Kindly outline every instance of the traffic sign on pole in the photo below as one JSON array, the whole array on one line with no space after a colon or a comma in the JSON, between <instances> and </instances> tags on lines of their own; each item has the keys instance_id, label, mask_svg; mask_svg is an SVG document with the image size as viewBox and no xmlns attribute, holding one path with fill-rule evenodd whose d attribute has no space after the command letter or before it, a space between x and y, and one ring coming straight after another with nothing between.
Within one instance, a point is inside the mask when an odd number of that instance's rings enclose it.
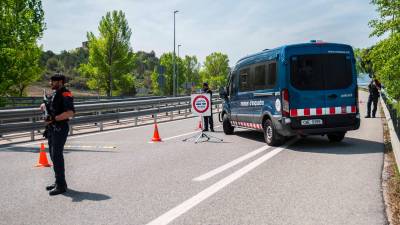
<instances>
[{"instance_id":1,"label":"traffic sign on pole","mask_svg":"<svg viewBox=\"0 0 400 225\"><path fill-rule=\"evenodd\" d=\"M191 101L192 111L194 115L205 116L211 116L211 107L210 94L192 94L191 97Z\"/></svg>"}]
</instances>

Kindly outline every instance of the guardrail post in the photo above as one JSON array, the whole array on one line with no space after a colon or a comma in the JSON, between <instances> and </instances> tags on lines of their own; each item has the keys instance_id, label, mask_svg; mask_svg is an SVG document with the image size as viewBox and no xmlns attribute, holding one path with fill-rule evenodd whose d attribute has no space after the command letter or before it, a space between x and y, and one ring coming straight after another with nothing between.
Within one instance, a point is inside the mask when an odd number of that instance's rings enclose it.
<instances>
[{"instance_id":1,"label":"guardrail post","mask_svg":"<svg viewBox=\"0 0 400 225\"><path fill-rule=\"evenodd\" d=\"M166 116L170 115L169 114L169 112L166 112ZM165 103L165 107L168 107L168 102L166 105Z\"/></svg>"},{"instance_id":2,"label":"guardrail post","mask_svg":"<svg viewBox=\"0 0 400 225\"><path fill-rule=\"evenodd\" d=\"M180 108L178 111L178 115L182 114L181 113ZM180 102L178 102L178 107L180 107Z\"/></svg>"},{"instance_id":3,"label":"guardrail post","mask_svg":"<svg viewBox=\"0 0 400 225\"><path fill-rule=\"evenodd\" d=\"M157 113L153 115L154 121L154 123L157 123Z\"/></svg>"},{"instance_id":4,"label":"guardrail post","mask_svg":"<svg viewBox=\"0 0 400 225\"><path fill-rule=\"evenodd\" d=\"M100 131L103 131L103 122L101 122L103 121L99 122ZM99 110L98 115L101 115L103 113L100 111Z\"/></svg>"},{"instance_id":5,"label":"guardrail post","mask_svg":"<svg viewBox=\"0 0 400 225\"><path fill-rule=\"evenodd\" d=\"M31 139L31 141L34 141L35 140L35 136L34 131L33 129L30 133ZM30 120L33 124L35 121L35 119L31 117Z\"/></svg>"},{"instance_id":6,"label":"guardrail post","mask_svg":"<svg viewBox=\"0 0 400 225\"><path fill-rule=\"evenodd\" d=\"M185 110L184 117L187 118L188 113L187 112L187 108L185 108Z\"/></svg>"},{"instance_id":7,"label":"guardrail post","mask_svg":"<svg viewBox=\"0 0 400 225\"><path fill-rule=\"evenodd\" d=\"M117 114L119 114L120 109L118 108L116 111ZM121 120L117 119L117 124L121 122L119 121Z\"/></svg>"},{"instance_id":8,"label":"guardrail post","mask_svg":"<svg viewBox=\"0 0 400 225\"><path fill-rule=\"evenodd\" d=\"M134 126L137 126L138 124L138 116L136 116L134 120ZM138 111L138 108L133 109L136 111Z\"/></svg>"},{"instance_id":9,"label":"guardrail post","mask_svg":"<svg viewBox=\"0 0 400 225\"><path fill-rule=\"evenodd\" d=\"M69 131L70 135L73 135L73 126L71 125L69 125Z\"/></svg>"}]
</instances>

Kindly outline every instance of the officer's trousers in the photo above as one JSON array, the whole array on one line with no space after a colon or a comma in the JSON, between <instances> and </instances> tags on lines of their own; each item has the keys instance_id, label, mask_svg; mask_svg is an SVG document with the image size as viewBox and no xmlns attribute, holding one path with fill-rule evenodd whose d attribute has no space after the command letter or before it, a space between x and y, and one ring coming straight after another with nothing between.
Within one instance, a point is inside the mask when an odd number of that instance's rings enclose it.
<instances>
[{"instance_id":1,"label":"officer's trousers","mask_svg":"<svg viewBox=\"0 0 400 225\"><path fill-rule=\"evenodd\" d=\"M50 125L48 141L50 157L53 163L53 167L55 174L55 182L58 186L62 187L66 187L65 172L63 152L65 143L66 142L69 130L69 125L65 122L63 123L54 125Z\"/></svg>"},{"instance_id":2,"label":"officer's trousers","mask_svg":"<svg viewBox=\"0 0 400 225\"><path fill-rule=\"evenodd\" d=\"M213 130L214 129L213 116L204 116L204 129L207 130L208 130L209 125L211 130Z\"/></svg>"},{"instance_id":3,"label":"officer's trousers","mask_svg":"<svg viewBox=\"0 0 400 225\"><path fill-rule=\"evenodd\" d=\"M372 117L373 117L377 116L376 115L378 99L379 99L379 96L377 96L369 95L369 97L367 105L367 116L371 116L371 106L373 102Z\"/></svg>"}]
</instances>

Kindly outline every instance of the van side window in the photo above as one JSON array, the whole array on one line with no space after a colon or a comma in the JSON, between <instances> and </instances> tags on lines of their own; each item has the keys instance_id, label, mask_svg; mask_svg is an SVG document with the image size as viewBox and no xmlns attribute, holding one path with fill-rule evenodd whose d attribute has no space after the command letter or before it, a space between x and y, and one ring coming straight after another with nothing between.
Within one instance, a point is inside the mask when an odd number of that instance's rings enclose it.
<instances>
[{"instance_id":1,"label":"van side window","mask_svg":"<svg viewBox=\"0 0 400 225\"><path fill-rule=\"evenodd\" d=\"M263 64L255 67L255 73L254 82L254 86L255 90L265 89L266 83L266 66L267 65Z\"/></svg>"},{"instance_id":2,"label":"van side window","mask_svg":"<svg viewBox=\"0 0 400 225\"><path fill-rule=\"evenodd\" d=\"M271 89L275 87L276 82L277 78L276 62L267 62L267 63L256 65L254 69L255 73L254 74L254 89L257 90Z\"/></svg>"},{"instance_id":3,"label":"van side window","mask_svg":"<svg viewBox=\"0 0 400 225\"><path fill-rule=\"evenodd\" d=\"M277 73L276 62L273 62L268 65L268 73L266 85L266 88L271 88L275 87L276 82L277 78Z\"/></svg>"},{"instance_id":4,"label":"van side window","mask_svg":"<svg viewBox=\"0 0 400 225\"><path fill-rule=\"evenodd\" d=\"M249 91L253 88L251 88L250 73L250 68L246 68L239 71L239 91L244 92Z\"/></svg>"},{"instance_id":5,"label":"van side window","mask_svg":"<svg viewBox=\"0 0 400 225\"><path fill-rule=\"evenodd\" d=\"M234 71L233 73L232 71L231 78L229 92L229 96L235 96L237 91L237 86L236 79L237 81L236 71Z\"/></svg>"}]
</instances>

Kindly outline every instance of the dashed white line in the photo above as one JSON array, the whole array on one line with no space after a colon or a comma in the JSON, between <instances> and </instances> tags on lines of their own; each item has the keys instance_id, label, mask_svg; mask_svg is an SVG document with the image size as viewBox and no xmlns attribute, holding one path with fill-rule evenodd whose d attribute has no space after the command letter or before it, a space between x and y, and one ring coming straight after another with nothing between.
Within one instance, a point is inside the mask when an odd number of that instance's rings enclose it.
<instances>
[{"instance_id":1,"label":"dashed white line","mask_svg":"<svg viewBox=\"0 0 400 225\"><path fill-rule=\"evenodd\" d=\"M270 159L295 142L298 139L294 139L283 146L275 149L268 153L255 160L247 165L221 180L202 191L196 195L185 201L179 205L168 211L159 217L151 221L146 225L165 225L171 222L197 205L228 185L238 179L266 161Z\"/></svg>"},{"instance_id":2,"label":"dashed white line","mask_svg":"<svg viewBox=\"0 0 400 225\"><path fill-rule=\"evenodd\" d=\"M208 179L230 168L248 159L253 157L258 154L265 151L271 147L271 146L266 145L249 153L238 158L230 162L215 169L200 176L193 179L193 181L203 181Z\"/></svg>"}]
</instances>

